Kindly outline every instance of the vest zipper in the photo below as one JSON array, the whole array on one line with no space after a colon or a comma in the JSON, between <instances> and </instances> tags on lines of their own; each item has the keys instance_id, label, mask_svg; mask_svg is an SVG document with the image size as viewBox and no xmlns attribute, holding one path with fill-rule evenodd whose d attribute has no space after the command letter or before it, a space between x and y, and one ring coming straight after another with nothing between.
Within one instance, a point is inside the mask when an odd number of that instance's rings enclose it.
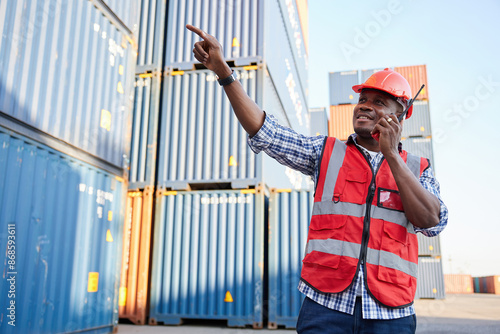
<instances>
[{"instance_id":1,"label":"vest zipper","mask_svg":"<svg viewBox=\"0 0 500 334\"><path fill-rule=\"evenodd\" d=\"M361 250L359 259L361 264L364 265L366 261L367 250L369 238L371 209L371 205L375 192L376 187L375 182L376 174L368 158L356 144L355 146L365 159L370 167L372 174L372 178L370 182L369 192L366 199L366 208L364 220L363 225L362 239L361 246ZM382 157L379 166L383 163L384 157ZM364 276L366 280L366 275L364 275ZM381 168L378 168L377 170L377 171Z\"/></svg>"}]
</instances>

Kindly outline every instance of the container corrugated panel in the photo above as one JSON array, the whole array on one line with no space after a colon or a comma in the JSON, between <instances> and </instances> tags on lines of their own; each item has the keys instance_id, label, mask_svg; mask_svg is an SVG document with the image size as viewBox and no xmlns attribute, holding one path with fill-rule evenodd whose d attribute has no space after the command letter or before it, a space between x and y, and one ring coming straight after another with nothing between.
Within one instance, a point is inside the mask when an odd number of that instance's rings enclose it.
<instances>
[{"instance_id":1,"label":"container corrugated panel","mask_svg":"<svg viewBox=\"0 0 500 334\"><path fill-rule=\"evenodd\" d=\"M403 149L415 155L429 159L431 163L431 167L434 168L433 152L432 145L432 137L415 137L413 138L402 138L401 142L403 146Z\"/></svg>"},{"instance_id":2,"label":"container corrugated panel","mask_svg":"<svg viewBox=\"0 0 500 334\"><path fill-rule=\"evenodd\" d=\"M258 329L263 327L263 318L264 232L266 209L264 190L259 187L252 190L233 190L174 192L159 193L156 198L154 245L152 268L150 310L150 324L180 324L183 319L220 319L228 321L228 326L242 326L251 325Z\"/></svg>"},{"instance_id":3,"label":"container corrugated panel","mask_svg":"<svg viewBox=\"0 0 500 334\"><path fill-rule=\"evenodd\" d=\"M354 133L353 124L353 110L356 105L340 105L336 106L330 106L330 116L328 126L328 130L329 136L335 137L341 140L347 140L349 136Z\"/></svg>"},{"instance_id":4,"label":"container corrugated panel","mask_svg":"<svg viewBox=\"0 0 500 334\"><path fill-rule=\"evenodd\" d=\"M167 27L167 40L171 42L166 45L165 65L182 70L192 69L194 64L198 63L192 54L193 44L201 38L185 28L185 24L191 24L216 37L222 45L225 59L235 61L237 66L246 65L263 59L267 61L271 57L275 57L275 53L280 50L269 39L280 40L280 48L286 48L294 55L289 64L297 67L300 77L299 82L307 83L307 54L303 43L296 44L303 39L299 24L298 13L294 1L276 0L253 0L249 1L231 0L226 1L214 0L190 0L188 1L170 1L168 10ZM294 20L293 24L290 19Z\"/></svg>"},{"instance_id":5,"label":"container corrugated panel","mask_svg":"<svg viewBox=\"0 0 500 334\"><path fill-rule=\"evenodd\" d=\"M440 238L439 235L434 237L427 237L420 233L417 233L418 245L418 255L421 256L440 256L441 254Z\"/></svg>"},{"instance_id":6,"label":"container corrugated panel","mask_svg":"<svg viewBox=\"0 0 500 334\"><path fill-rule=\"evenodd\" d=\"M137 66L151 66L154 68L162 69L162 60L164 49L167 2L164 0L144 0L140 2L141 9L138 16L139 20L139 27L136 33L138 42L138 47Z\"/></svg>"},{"instance_id":7,"label":"container corrugated panel","mask_svg":"<svg viewBox=\"0 0 500 334\"><path fill-rule=\"evenodd\" d=\"M185 24L191 24L200 28L210 34L217 37L221 44L224 52L224 57L228 60L240 58L256 58L261 56L263 51L262 30L258 28L262 25L262 1L248 1L244 2L233 0L226 1L208 0L190 0L188 1L169 1L167 24L167 42L165 60L167 66L171 65L183 69L192 69L192 65L197 62L192 53L194 43L199 40L198 36L185 28Z\"/></svg>"},{"instance_id":8,"label":"container corrugated panel","mask_svg":"<svg viewBox=\"0 0 500 334\"><path fill-rule=\"evenodd\" d=\"M308 0L296 0L296 4L298 12L299 19L301 24L302 31L302 35L304 39L304 43L306 51L307 53L309 49L309 47L308 49L309 41L309 24L308 20L309 16L308 7Z\"/></svg>"},{"instance_id":9,"label":"container corrugated panel","mask_svg":"<svg viewBox=\"0 0 500 334\"><path fill-rule=\"evenodd\" d=\"M403 125L402 137L413 137L420 136L424 137L431 136L431 125L430 116L429 105L428 101L424 100L416 100L413 105L413 110L412 115L409 119L405 119Z\"/></svg>"},{"instance_id":10,"label":"container corrugated panel","mask_svg":"<svg viewBox=\"0 0 500 334\"><path fill-rule=\"evenodd\" d=\"M276 0L265 1L264 10L265 27L265 44L267 47L264 57L265 63L274 83L276 89L282 101L284 109L292 127L297 131L303 133L309 133L309 128L307 122L307 111L308 109L306 91L307 93L307 68L305 64L297 61L298 57L294 43L290 44L286 43L287 28L285 23L288 19L282 20L276 19L284 16L289 15L291 6L281 9ZM293 13L295 7L292 6L290 19L297 20ZM304 60L305 56L305 49L301 53L301 59ZM296 21L293 29L299 29ZM282 12L286 9L286 13Z\"/></svg>"},{"instance_id":11,"label":"container corrugated panel","mask_svg":"<svg viewBox=\"0 0 500 334\"><path fill-rule=\"evenodd\" d=\"M304 296L297 289L300 277L302 259L306 245L309 222L312 214L313 196L313 191L297 191L272 189L269 201L269 242L268 261L269 265L268 276L269 297L268 310L268 328L276 328L281 325L290 328L295 328L298 316Z\"/></svg>"},{"instance_id":12,"label":"container corrugated panel","mask_svg":"<svg viewBox=\"0 0 500 334\"><path fill-rule=\"evenodd\" d=\"M162 90L163 100L161 123L161 136L159 150L158 185L163 187L175 189L188 189L188 184L193 188L197 184L232 183L232 188L246 187L263 181L270 186L284 188L296 188L285 167L263 154L255 155L247 145L247 134L239 123L222 88L218 84L214 74L206 69L196 71L173 72L165 77ZM247 94L262 108L276 117L281 124L291 126L285 113L281 98L273 85L273 80L263 68L253 69L233 68Z\"/></svg>"},{"instance_id":13,"label":"container corrugated panel","mask_svg":"<svg viewBox=\"0 0 500 334\"><path fill-rule=\"evenodd\" d=\"M354 71L334 72L329 73L329 93L330 105L353 104L357 104L360 95L352 90L352 86L359 84L359 71L353 70Z\"/></svg>"},{"instance_id":14,"label":"container corrugated panel","mask_svg":"<svg viewBox=\"0 0 500 334\"><path fill-rule=\"evenodd\" d=\"M459 294L470 294L474 293L473 280L471 275L459 274L444 274L444 281L445 285L446 293Z\"/></svg>"},{"instance_id":15,"label":"container corrugated panel","mask_svg":"<svg viewBox=\"0 0 500 334\"><path fill-rule=\"evenodd\" d=\"M428 299L445 299L445 294L444 279L441 258L435 257L419 257L418 262L417 288L415 299L423 298Z\"/></svg>"},{"instance_id":16,"label":"container corrugated panel","mask_svg":"<svg viewBox=\"0 0 500 334\"><path fill-rule=\"evenodd\" d=\"M2 278L7 284L0 284L1 299L0 324L3 333L64 333L91 331L98 333L110 333L118 323L118 290L122 239L121 222L123 218L125 184L114 176L0 127L0 248L4 250L1 262L5 264ZM8 324L14 320L15 327ZM11 305L15 300L14 311Z\"/></svg>"},{"instance_id":17,"label":"container corrugated panel","mask_svg":"<svg viewBox=\"0 0 500 334\"><path fill-rule=\"evenodd\" d=\"M141 74L136 77L133 115L132 120L132 134L129 169L129 189L142 189L146 186L154 185L156 172L157 143L159 120L160 98L160 87L161 79L157 72L152 74Z\"/></svg>"},{"instance_id":18,"label":"container corrugated panel","mask_svg":"<svg viewBox=\"0 0 500 334\"><path fill-rule=\"evenodd\" d=\"M428 87L427 76L426 65L414 65L416 66L411 66L395 67L394 70L402 75L409 82L413 97L417 93L423 83L425 86L422 90L416 100L428 100Z\"/></svg>"},{"instance_id":19,"label":"container corrugated panel","mask_svg":"<svg viewBox=\"0 0 500 334\"><path fill-rule=\"evenodd\" d=\"M308 15L306 6L301 7L302 15L299 10L297 1L285 0L279 0L279 12L275 1L265 0L265 10L264 15L267 22L264 28L264 33L265 45L267 48L265 55L266 62L270 57L277 57L276 52L281 50L284 38L283 35L288 35L288 40L293 57L293 62L297 64L298 78L303 86L308 87L308 54L305 42L302 25L308 23L303 21L303 17ZM281 43L275 44L269 39L270 33L277 36ZM284 25L285 30L281 31L275 27L278 24ZM283 17L282 23L276 18ZM276 45L281 45L277 49Z\"/></svg>"},{"instance_id":20,"label":"container corrugated panel","mask_svg":"<svg viewBox=\"0 0 500 334\"><path fill-rule=\"evenodd\" d=\"M309 108L310 124L310 135L312 136L323 135L328 136L328 113L326 108Z\"/></svg>"},{"instance_id":21,"label":"container corrugated panel","mask_svg":"<svg viewBox=\"0 0 500 334\"><path fill-rule=\"evenodd\" d=\"M148 283L149 285L150 252L152 233L152 219L154 187L149 186L142 191L136 191L128 192L127 201L126 214L123 231L123 243L122 260L119 295L119 317L127 319L136 324L141 325L146 324L146 318L148 314L149 296Z\"/></svg>"},{"instance_id":22,"label":"container corrugated panel","mask_svg":"<svg viewBox=\"0 0 500 334\"><path fill-rule=\"evenodd\" d=\"M131 0L91 0L97 2L104 2L106 5L121 22L132 31L136 30L138 25L139 19L139 8L143 2L148 2L148 0L143 1Z\"/></svg>"},{"instance_id":23,"label":"container corrugated panel","mask_svg":"<svg viewBox=\"0 0 500 334\"><path fill-rule=\"evenodd\" d=\"M130 139L126 129L131 107L131 95L133 91L133 75L135 63L135 53L127 36L115 26L89 1L5 1L0 8L0 33L1 38L0 57L0 111L116 166L123 167L123 156L128 154L128 145ZM4 124L0 116L0 124Z\"/></svg>"}]
</instances>

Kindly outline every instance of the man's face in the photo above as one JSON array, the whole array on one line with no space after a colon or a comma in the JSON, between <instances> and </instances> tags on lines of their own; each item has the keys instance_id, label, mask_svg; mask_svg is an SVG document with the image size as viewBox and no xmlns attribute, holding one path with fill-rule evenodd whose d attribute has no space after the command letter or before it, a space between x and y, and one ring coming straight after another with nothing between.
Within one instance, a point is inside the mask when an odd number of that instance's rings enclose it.
<instances>
[{"instance_id":1,"label":"man's face","mask_svg":"<svg viewBox=\"0 0 500 334\"><path fill-rule=\"evenodd\" d=\"M362 137L371 137L370 133L378 121L382 117L386 117L392 113L398 116L402 114L403 108L401 104L396 101L392 96L382 91L371 89L364 89L360 94L358 104L355 106L353 114L353 125L355 133Z\"/></svg>"}]
</instances>

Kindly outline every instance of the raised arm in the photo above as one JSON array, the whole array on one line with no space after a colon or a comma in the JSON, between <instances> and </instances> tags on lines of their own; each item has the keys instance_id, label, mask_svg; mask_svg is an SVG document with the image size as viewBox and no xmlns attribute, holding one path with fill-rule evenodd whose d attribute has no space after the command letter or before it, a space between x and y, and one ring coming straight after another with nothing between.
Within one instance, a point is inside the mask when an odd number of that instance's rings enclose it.
<instances>
[{"instance_id":1,"label":"raised arm","mask_svg":"<svg viewBox=\"0 0 500 334\"><path fill-rule=\"evenodd\" d=\"M247 133L251 136L255 135L264 123L265 115L262 109L247 95L239 81L237 80L229 84L224 86L225 92L239 121ZM195 33L202 38L203 41L195 42L193 52L196 59L209 69L213 71L219 78L223 79L230 76L232 72L231 68L227 64L224 59L221 45L216 38L206 33L200 29L191 25L186 25L186 28Z\"/></svg>"}]
</instances>

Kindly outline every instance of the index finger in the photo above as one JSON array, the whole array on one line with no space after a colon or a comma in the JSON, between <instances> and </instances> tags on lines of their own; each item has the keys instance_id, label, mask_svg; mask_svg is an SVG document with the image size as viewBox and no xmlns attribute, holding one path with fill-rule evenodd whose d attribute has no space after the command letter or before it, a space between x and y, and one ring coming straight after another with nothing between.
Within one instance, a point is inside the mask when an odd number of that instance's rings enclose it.
<instances>
[{"instance_id":1,"label":"index finger","mask_svg":"<svg viewBox=\"0 0 500 334\"><path fill-rule=\"evenodd\" d=\"M195 33L200 37L203 39L207 38L206 37L206 33L200 29L196 27L189 24L187 24L186 27L189 30Z\"/></svg>"}]
</instances>

